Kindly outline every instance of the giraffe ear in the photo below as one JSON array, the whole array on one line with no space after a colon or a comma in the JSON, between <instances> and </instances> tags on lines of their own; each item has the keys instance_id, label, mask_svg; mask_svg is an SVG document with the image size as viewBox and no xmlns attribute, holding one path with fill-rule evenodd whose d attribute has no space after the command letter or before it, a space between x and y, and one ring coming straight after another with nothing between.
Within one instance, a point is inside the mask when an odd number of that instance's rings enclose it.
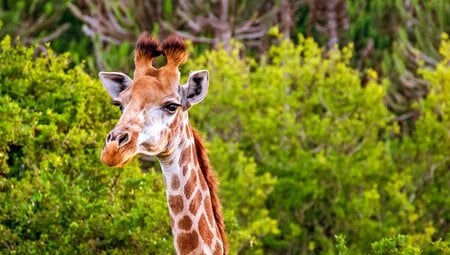
<instances>
[{"instance_id":1,"label":"giraffe ear","mask_svg":"<svg viewBox=\"0 0 450 255\"><path fill-rule=\"evenodd\" d=\"M196 71L191 73L188 80L187 84L182 86L183 94L183 102L184 100L183 106L185 109L189 109L191 105L196 104L200 102L205 98L208 91L209 81L209 74L207 70Z\"/></svg>"},{"instance_id":2,"label":"giraffe ear","mask_svg":"<svg viewBox=\"0 0 450 255\"><path fill-rule=\"evenodd\" d=\"M99 72L99 77L104 87L113 100L114 101L118 101L119 97L119 94L129 86L131 85L132 81L130 77L123 73L119 72Z\"/></svg>"}]
</instances>

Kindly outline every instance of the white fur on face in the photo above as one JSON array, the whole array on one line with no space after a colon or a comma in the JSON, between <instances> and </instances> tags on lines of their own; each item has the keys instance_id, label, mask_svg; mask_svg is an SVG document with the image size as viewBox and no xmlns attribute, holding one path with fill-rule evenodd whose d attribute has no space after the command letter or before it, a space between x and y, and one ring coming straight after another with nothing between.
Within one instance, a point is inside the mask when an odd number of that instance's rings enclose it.
<instances>
[{"instance_id":1,"label":"white fur on face","mask_svg":"<svg viewBox=\"0 0 450 255\"><path fill-rule=\"evenodd\" d=\"M175 119L176 114L170 114L165 111L159 107L148 110L144 117L145 119L144 126L141 131L138 137L138 153L142 154L151 155L156 155L162 152L166 147L168 143L167 139L167 135L170 131L170 123Z\"/></svg>"}]
</instances>

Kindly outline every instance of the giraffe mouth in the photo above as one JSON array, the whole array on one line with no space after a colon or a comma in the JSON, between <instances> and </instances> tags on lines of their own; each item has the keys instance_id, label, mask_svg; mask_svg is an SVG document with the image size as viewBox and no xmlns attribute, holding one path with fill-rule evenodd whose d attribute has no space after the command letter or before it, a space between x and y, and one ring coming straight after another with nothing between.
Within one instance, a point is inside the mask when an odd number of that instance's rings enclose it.
<instances>
[{"instance_id":1,"label":"giraffe mouth","mask_svg":"<svg viewBox=\"0 0 450 255\"><path fill-rule=\"evenodd\" d=\"M160 143L156 144L145 142L141 144L140 144L136 147L138 147L136 154L146 156L152 157L154 156L158 156L166 151L167 143Z\"/></svg>"},{"instance_id":2,"label":"giraffe mouth","mask_svg":"<svg viewBox=\"0 0 450 255\"><path fill-rule=\"evenodd\" d=\"M116 168L125 166L129 162L134 158L132 157L129 158L122 162L116 165L111 166L109 167L113 167Z\"/></svg>"},{"instance_id":3,"label":"giraffe mouth","mask_svg":"<svg viewBox=\"0 0 450 255\"><path fill-rule=\"evenodd\" d=\"M101 157L102 162L106 165L110 167L121 167L125 165L135 157L133 156L137 153L133 150L121 148L120 148L117 142L113 142L106 144L102 152Z\"/></svg>"},{"instance_id":4,"label":"giraffe mouth","mask_svg":"<svg viewBox=\"0 0 450 255\"><path fill-rule=\"evenodd\" d=\"M141 145L137 153L138 155L150 157L157 156L160 154L158 150L159 149L153 149L143 148Z\"/></svg>"}]
</instances>

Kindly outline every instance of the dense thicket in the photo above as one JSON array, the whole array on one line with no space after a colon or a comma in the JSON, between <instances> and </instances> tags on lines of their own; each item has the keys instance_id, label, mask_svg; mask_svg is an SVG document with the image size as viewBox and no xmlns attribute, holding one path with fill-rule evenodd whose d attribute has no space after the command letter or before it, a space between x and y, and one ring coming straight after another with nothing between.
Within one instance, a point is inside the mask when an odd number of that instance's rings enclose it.
<instances>
[{"instance_id":1,"label":"dense thicket","mask_svg":"<svg viewBox=\"0 0 450 255\"><path fill-rule=\"evenodd\" d=\"M151 174L142 176L132 171L121 172L104 168L99 162L98 155L104 134L113 124L112 120L118 116L117 112L110 108L101 88L96 81L83 72L82 67L68 68L68 54L56 57L50 49L40 55L39 51L19 45L13 47L9 36L1 40L0 59L0 131L1 135L0 152L1 179L0 212L1 253L12 254L88 254L104 252L120 254L134 251L145 251L145 247L150 244L155 252L162 253L170 251L169 228L165 220L164 194L161 181ZM160 212L151 216L147 208ZM153 185L143 185L149 182Z\"/></svg>"},{"instance_id":2,"label":"dense thicket","mask_svg":"<svg viewBox=\"0 0 450 255\"><path fill-rule=\"evenodd\" d=\"M109 71L129 71L132 67L132 41L144 29L161 36L175 30L194 40L189 61L182 68L182 75L197 69L209 69L211 77L209 94L203 103L193 108L191 117L195 127L207 137L211 161L221 182L220 191L232 254L450 254L450 107L450 40L443 32L450 32L450 2L438 0L422 1L287 1L218 1L205 4L201 1L62 1L20 0L0 2L0 18L5 22L1 31L0 60L0 254L167 254L173 252L171 234L162 178L156 166L143 174L137 161L122 170L103 167L98 159L105 135L121 114L111 106L97 78L89 75L99 67ZM143 2L156 4L154 16L133 15L133 10L149 10L149 6L139 6ZM106 23L85 22L90 17ZM296 36L297 31L315 39ZM101 31L91 24L103 24ZM214 17L222 20L212 26ZM207 16L212 8L215 16Z\"/></svg>"},{"instance_id":3,"label":"dense thicket","mask_svg":"<svg viewBox=\"0 0 450 255\"><path fill-rule=\"evenodd\" d=\"M228 51L232 49L233 40L245 45L241 49L243 54L258 58L269 49L270 45L280 43L282 39L289 38L296 40L297 33L313 37L323 48L343 47L349 44L354 45L354 53L350 65L361 72L363 77L368 69L375 69L379 76L390 81L386 101L389 109L395 114L401 117L399 123L402 133L410 133L414 128L414 121L419 113L412 107L428 93L428 82L416 73L421 63L434 68L440 59L439 50L440 33L450 33L450 2L441 0L398 0L394 1L376 0L318 0L314 1L296 0L248 0L242 1L230 0L216 1L156 0L141 1L119 0L67 0L54 2L42 0L0 0L0 19L5 21L5 28L0 35L10 34L21 37L21 41L42 43L51 42L54 50L59 53L70 51L76 64L84 61L89 72L96 73L100 70L122 70L129 73L133 65L130 57L132 53L134 41L142 31L148 31L155 36L163 37L170 33L176 33L194 42L195 53L199 54L207 49L222 47Z\"/></svg>"},{"instance_id":4,"label":"dense thicket","mask_svg":"<svg viewBox=\"0 0 450 255\"><path fill-rule=\"evenodd\" d=\"M103 167L98 158L106 134L120 115L118 109L113 108L100 83L85 73L82 66L69 67L69 54L55 56L51 49L27 48L19 44L14 46L8 35L0 43L0 139L0 253L13 254L159 254L171 254L173 247L163 181L160 173L153 171L143 175L137 163L120 170ZM223 161L225 167L220 167L224 208L233 254L252 245L257 249L262 245L258 240L263 236L277 232L276 221L270 218L265 203L274 181L270 174L258 175L256 164L233 144L216 141L210 155ZM252 189L246 189L248 180L252 180Z\"/></svg>"},{"instance_id":5,"label":"dense thicket","mask_svg":"<svg viewBox=\"0 0 450 255\"><path fill-rule=\"evenodd\" d=\"M336 236L345 235L351 254L365 254L384 245L372 243L383 238L403 234L408 236L389 241L402 242L406 250L410 248L433 254L432 241L449 238L449 173L450 129L448 101L449 97L449 43L446 36L440 49L444 60L433 70L421 68L419 74L431 84L428 97L413 107L421 114L417 119L414 133L410 136L401 136L396 117L388 111L384 100L388 85L384 80L381 84L376 73L370 69L367 74L368 80L363 87L360 73L349 66L353 48L346 48L342 51L331 51L325 59L323 52L313 41L300 36L298 44L286 41L270 49L269 54L258 61L250 58L240 59L236 49L231 56L223 51L211 51L190 62L189 69L206 68L211 72L211 89L206 105L195 111L195 119L210 136L237 143L247 155L255 158L259 171L276 176L277 180L267 203L271 216L277 219L281 234L264 238L265 251L280 254L332 254ZM393 254L385 251L379 254Z\"/></svg>"},{"instance_id":6,"label":"dense thicket","mask_svg":"<svg viewBox=\"0 0 450 255\"><path fill-rule=\"evenodd\" d=\"M420 113L412 135L401 137L395 116L389 113L383 100L388 84L381 82L375 71L368 71L369 81L362 86L359 72L349 66L353 48L329 52L328 57L323 57L323 50L312 40L300 36L297 45L288 40L273 48L259 60L239 57L239 49L235 48L230 54L223 50L210 51L189 61L182 70L209 69L211 76L211 89L205 102L193 109L191 117L195 126L207 136L211 159L221 182L221 194L232 253L317 254L437 254L449 251L449 153L450 44L446 36L441 46L442 62L433 69L421 68L419 74L431 84L429 96L414 107ZM0 212L1 252L18 254L45 253L164 254L173 251L162 178L158 172L141 173L137 162L124 169L107 169L97 160L105 133L119 116L118 110L110 107L99 82L84 73L82 66L69 67L68 54L57 56L48 48L44 51L13 44L9 36L2 39L0 47L0 159L1 173Z\"/></svg>"}]
</instances>

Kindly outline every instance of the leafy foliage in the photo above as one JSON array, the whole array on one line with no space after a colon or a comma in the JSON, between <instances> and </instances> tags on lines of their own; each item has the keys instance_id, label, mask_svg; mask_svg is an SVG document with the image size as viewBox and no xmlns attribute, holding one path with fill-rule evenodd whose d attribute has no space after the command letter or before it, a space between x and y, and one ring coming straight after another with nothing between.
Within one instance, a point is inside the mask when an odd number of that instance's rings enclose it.
<instances>
[{"instance_id":1,"label":"leafy foliage","mask_svg":"<svg viewBox=\"0 0 450 255\"><path fill-rule=\"evenodd\" d=\"M297 44L287 39L259 58L240 57L238 44L230 53L223 50L209 51L189 61L182 72L204 68L210 71L210 90L205 102L191 110L193 123L208 139L209 155L221 182L220 192L232 254L441 254L449 251L450 207L449 193L450 99L450 41L444 34L440 50L443 60L433 69L423 65L418 74L430 84L428 96L413 106L419 113L412 135L401 134L396 118L386 109L385 98L389 84L370 69L364 75L350 66L353 50L351 45L341 50L325 52L312 40L299 36ZM0 193L0 252L11 254L49 253L56 254L169 254L173 252L172 240L162 177L155 170L142 174L136 161L124 169L109 169L100 164L98 157L104 136L119 116L118 110L108 106L108 98L98 82L83 72L83 66L70 66L68 53L57 57L48 47L43 54L14 42L7 35L0 43ZM368 77L367 83L360 80L362 76Z\"/></svg>"},{"instance_id":2,"label":"leafy foliage","mask_svg":"<svg viewBox=\"0 0 450 255\"><path fill-rule=\"evenodd\" d=\"M118 117L117 111L105 106L108 102L100 85L81 70L82 66L68 68L68 55L56 56L49 49L46 56L37 56L33 49L18 45L13 47L8 36L1 41L1 57L0 118L1 147L0 154L1 176L0 211L0 230L3 237L0 246L1 253L18 254L41 253L85 253L132 254L149 250L159 253L171 252L170 226L167 220L166 205L162 202L165 198L162 181L157 174L141 175L136 165L123 173L102 167L98 159L99 149L102 144L103 136L113 124L111 120Z\"/></svg>"},{"instance_id":3,"label":"leafy foliage","mask_svg":"<svg viewBox=\"0 0 450 255\"><path fill-rule=\"evenodd\" d=\"M311 40L300 36L297 45L288 40L271 48L270 53L259 61L248 57L241 59L237 47L230 55L223 51L210 51L190 63L188 70L205 68L211 71L211 86L206 105L195 112L194 118L211 137L234 143L248 156L255 158L259 172L276 176L277 180L267 203L270 215L278 221L281 233L274 232L264 238L265 251L284 254L330 253L335 245L335 235L345 236L348 243L350 254L362 254L371 249L373 243L386 236L404 233L420 247L448 235L448 173L449 129L445 101L449 99L448 86L448 57L433 71L422 69L421 74L433 85L430 94L418 108L422 111L414 135L401 137L396 119L385 106L388 83L380 80L374 71L368 70L366 76L370 78L363 87L360 73L350 67L352 47L328 52L328 56ZM442 51L448 50L448 41L443 41Z\"/></svg>"},{"instance_id":4,"label":"leafy foliage","mask_svg":"<svg viewBox=\"0 0 450 255\"><path fill-rule=\"evenodd\" d=\"M119 116L118 110L108 106L108 98L99 82L85 74L82 66L69 67L69 53L57 57L49 48L43 56L32 48L27 48L19 44L13 46L10 37L6 36L1 42L0 91L0 233L3 237L0 246L0 252L9 254L48 253L70 254L74 253L91 254L168 254L173 252L172 238L162 176L154 170L142 175L137 162L122 171L103 167L98 159L104 136ZM226 218L233 254L247 246L260 247L259 237L277 230L276 222L268 216L269 212L265 207L265 202L275 180L268 173L260 176L256 173L256 163L232 144L216 140L211 143L211 156L217 164L223 184L223 194ZM248 180L252 180L251 189L241 192L248 187Z\"/></svg>"}]
</instances>

